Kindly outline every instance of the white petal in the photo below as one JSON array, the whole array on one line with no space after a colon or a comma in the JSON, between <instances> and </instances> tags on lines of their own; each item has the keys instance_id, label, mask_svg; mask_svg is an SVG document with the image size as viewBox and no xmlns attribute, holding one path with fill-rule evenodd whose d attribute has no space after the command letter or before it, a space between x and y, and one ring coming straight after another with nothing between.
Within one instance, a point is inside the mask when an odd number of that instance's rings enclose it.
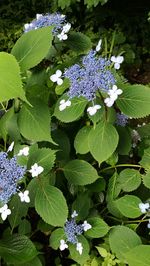
<instances>
[{"instance_id":1,"label":"white petal","mask_svg":"<svg viewBox=\"0 0 150 266\"><path fill-rule=\"evenodd\" d=\"M50 80L53 82L57 82L58 77L56 76L58 75L54 74L50 76Z\"/></svg>"},{"instance_id":2,"label":"white petal","mask_svg":"<svg viewBox=\"0 0 150 266\"><path fill-rule=\"evenodd\" d=\"M60 104L64 104L65 102L65 100L63 98L60 102Z\"/></svg>"},{"instance_id":3,"label":"white petal","mask_svg":"<svg viewBox=\"0 0 150 266\"><path fill-rule=\"evenodd\" d=\"M55 73L58 78L61 77L62 73L62 71L61 70L57 70L56 73Z\"/></svg>"},{"instance_id":4,"label":"white petal","mask_svg":"<svg viewBox=\"0 0 150 266\"><path fill-rule=\"evenodd\" d=\"M68 22L67 24L63 26L63 32L66 33L70 30L71 26L70 22L69 24Z\"/></svg>"},{"instance_id":5,"label":"white petal","mask_svg":"<svg viewBox=\"0 0 150 266\"><path fill-rule=\"evenodd\" d=\"M95 105L96 110L100 109L102 107L99 105Z\"/></svg>"},{"instance_id":6,"label":"white petal","mask_svg":"<svg viewBox=\"0 0 150 266\"><path fill-rule=\"evenodd\" d=\"M119 68L120 70L120 64L119 63L115 63L114 66L114 68L118 70Z\"/></svg>"},{"instance_id":7,"label":"white petal","mask_svg":"<svg viewBox=\"0 0 150 266\"><path fill-rule=\"evenodd\" d=\"M74 210L71 216L73 218L77 217L78 215L79 214L75 211L77 210Z\"/></svg>"},{"instance_id":8,"label":"white petal","mask_svg":"<svg viewBox=\"0 0 150 266\"><path fill-rule=\"evenodd\" d=\"M116 57L115 56L111 56L111 61L115 63L116 61Z\"/></svg>"},{"instance_id":9,"label":"white petal","mask_svg":"<svg viewBox=\"0 0 150 266\"><path fill-rule=\"evenodd\" d=\"M97 52L100 51L102 42L102 39L100 39L96 47L96 50Z\"/></svg>"},{"instance_id":10,"label":"white petal","mask_svg":"<svg viewBox=\"0 0 150 266\"><path fill-rule=\"evenodd\" d=\"M13 149L14 145L14 141L13 141L8 148L7 152L11 152Z\"/></svg>"},{"instance_id":11,"label":"white petal","mask_svg":"<svg viewBox=\"0 0 150 266\"><path fill-rule=\"evenodd\" d=\"M117 63L121 64L124 60L124 57L122 56L118 56L117 59Z\"/></svg>"},{"instance_id":12,"label":"white petal","mask_svg":"<svg viewBox=\"0 0 150 266\"><path fill-rule=\"evenodd\" d=\"M8 209L8 205L6 203L4 206L0 208L0 213L2 213L6 210Z\"/></svg>"},{"instance_id":13,"label":"white petal","mask_svg":"<svg viewBox=\"0 0 150 266\"><path fill-rule=\"evenodd\" d=\"M69 100L66 101L66 105L67 107L71 106L71 101Z\"/></svg>"},{"instance_id":14,"label":"white petal","mask_svg":"<svg viewBox=\"0 0 150 266\"><path fill-rule=\"evenodd\" d=\"M118 95L122 94L124 92L120 89L118 89L117 92Z\"/></svg>"},{"instance_id":15,"label":"white petal","mask_svg":"<svg viewBox=\"0 0 150 266\"><path fill-rule=\"evenodd\" d=\"M117 91L118 87L115 85L113 85L112 88L113 91Z\"/></svg>"},{"instance_id":16,"label":"white petal","mask_svg":"<svg viewBox=\"0 0 150 266\"><path fill-rule=\"evenodd\" d=\"M65 242L64 240L60 240L60 250L62 251L67 248L68 248L68 246Z\"/></svg>"},{"instance_id":17,"label":"white petal","mask_svg":"<svg viewBox=\"0 0 150 266\"><path fill-rule=\"evenodd\" d=\"M24 25L24 29L27 30L29 29L30 25L31 24L27 23Z\"/></svg>"},{"instance_id":18,"label":"white petal","mask_svg":"<svg viewBox=\"0 0 150 266\"><path fill-rule=\"evenodd\" d=\"M59 106L59 110L62 111L66 109L66 104L64 104L66 103L62 104Z\"/></svg>"},{"instance_id":19,"label":"white petal","mask_svg":"<svg viewBox=\"0 0 150 266\"><path fill-rule=\"evenodd\" d=\"M78 251L81 256L83 248L83 247L81 243L78 242L76 246L76 250Z\"/></svg>"},{"instance_id":20,"label":"white petal","mask_svg":"<svg viewBox=\"0 0 150 266\"><path fill-rule=\"evenodd\" d=\"M63 83L63 80L60 78L57 79L57 84L60 85L64 84Z\"/></svg>"},{"instance_id":21,"label":"white petal","mask_svg":"<svg viewBox=\"0 0 150 266\"><path fill-rule=\"evenodd\" d=\"M42 18L42 14L36 14L36 19L38 20L41 16Z\"/></svg>"},{"instance_id":22,"label":"white petal","mask_svg":"<svg viewBox=\"0 0 150 266\"><path fill-rule=\"evenodd\" d=\"M86 231L92 228L92 226L88 223L86 222L88 221L84 221L83 225L82 223L83 229L85 231Z\"/></svg>"}]
</instances>

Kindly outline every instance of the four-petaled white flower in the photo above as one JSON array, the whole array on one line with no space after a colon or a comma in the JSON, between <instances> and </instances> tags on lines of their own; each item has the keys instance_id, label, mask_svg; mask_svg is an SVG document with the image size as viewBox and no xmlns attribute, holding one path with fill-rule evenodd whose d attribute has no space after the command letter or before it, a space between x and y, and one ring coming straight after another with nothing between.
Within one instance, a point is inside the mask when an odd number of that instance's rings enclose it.
<instances>
[{"instance_id":1,"label":"four-petaled white flower","mask_svg":"<svg viewBox=\"0 0 150 266\"><path fill-rule=\"evenodd\" d=\"M3 221L6 220L7 216L11 214L11 210L7 208L9 207L8 206L6 203L4 206L0 208L1 217Z\"/></svg>"},{"instance_id":2,"label":"four-petaled white flower","mask_svg":"<svg viewBox=\"0 0 150 266\"><path fill-rule=\"evenodd\" d=\"M7 152L11 152L13 149L14 145L14 141L13 141L8 148Z\"/></svg>"},{"instance_id":3,"label":"four-petaled white flower","mask_svg":"<svg viewBox=\"0 0 150 266\"><path fill-rule=\"evenodd\" d=\"M29 192L30 191L26 190L23 192L19 192L18 194L22 203L23 202L29 203L30 201Z\"/></svg>"},{"instance_id":4,"label":"four-petaled white flower","mask_svg":"<svg viewBox=\"0 0 150 266\"><path fill-rule=\"evenodd\" d=\"M67 248L68 248L68 246L64 240L62 240L64 239L60 240L60 247L59 247L61 251L62 251Z\"/></svg>"},{"instance_id":5,"label":"four-petaled white flower","mask_svg":"<svg viewBox=\"0 0 150 266\"><path fill-rule=\"evenodd\" d=\"M71 25L72 24L68 23L63 26L63 30L61 30L65 33L68 33L71 27Z\"/></svg>"},{"instance_id":6,"label":"four-petaled white flower","mask_svg":"<svg viewBox=\"0 0 150 266\"><path fill-rule=\"evenodd\" d=\"M43 172L44 168L41 166L40 166L36 163L33 165L32 165L30 170L28 171L31 173L32 177L36 177Z\"/></svg>"},{"instance_id":7,"label":"four-petaled white flower","mask_svg":"<svg viewBox=\"0 0 150 266\"><path fill-rule=\"evenodd\" d=\"M86 231L92 228L92 226L88 223L86 222L88 221L84 221L83 225L82 223L83 229L85 231Z\"/></svg>"},{"instance_id":8,"label":"four-petaled white flower","mask_svg":"<svg viewBox=\"0 0 150 266\"><path fill-rule=\"evenodd\" d=\"M63 80L61 79L62 73L62 71L61 70L57 70L56 73L50 76L50 80L53 82L56 82L58 86L59 85L62 85L63 84Z\"/></svg>"},{"instance_id":9,"label":"four-petaled white flower","mask_svg":"<svg viewBox=\"0 0 150 266\"><path fill-rule=\"evenodd\" d=\"M141 212L144 213L146 213L150 207L150 204L148 203L143 204L145 203L139 203L139 207Z\"/></svg>"},{"instance_id":10,"label":"four-petaled white flower","mask_svg":"<svg viewBox=\"0 0 150 266\"><path fill-rule=\"evenodd\" d=\"M115 101L118 97L118 95L122 94L123 91L120 89L118 89L116 85L113 85L112 89L111 89L108 91L108 95Z\"/></svg>"},{"instance_id":11,"label":"four-petaled white flower","mask_svg":"<svg viewBox=\"0 0 150 266\"><path fill-rule=\"evenodd\" d=\"M76 250L78 251L81 256L83 249L82 243L80 243L78 242L76 246Z\"/></svg>"},{"instance_id":12,"label":"four-petaled white flower","mask_svg":"<svg viewBox=\"0 0 150 266\"><path fill-rule=\"evenodd\" d=\"M100 39L96 47L96 52L99 52L101 48L102 40L103 39Z\"/></svg>"},{"instance_id":13,"label":"four-petaled white flower","mask_svg":"<svg viewBox=\"0 0 150 266\"><path fill-rule=\"evenodd\" d=\"M78 215L79 214L75 211L77 210L74 210L71 216L73 218L77 217Z\"/></svg>"},{"instance_id":14,"label":"four-petaled white flower","mask_svg":"<svg viewBox=\"0 0 150 266\"><path fill-rule=\"evenodd\" d=\"M64 25L61 33L57 35L58 38L61 42L61 40L65 40L68 39L68 35L65 33L68 33L71 27L71 25L72 24L68 23Z\"/></svg>"},{"instance_id":15,"label":"four-petaled white flower","mask_svg":"<svg viewBox=\"0 0 150 266\"><path fill-rule=\"evenodd\" d=\"M29 146L25 147L19 151L18 156L23 156L21 155L28 156L29 154L29 147L27 147Z\"/></svg>"},{"instance_id":16,"label":"four-petaled white flower","mask_svg":"<svg viewBox=\"0 0 150 266\"><path fill-rule=\"evenodd\" d=\"M111 107L114 103L114 100L110 97L109 99L109 97L104 100L104 101L107 107Z\"/></svg>"},{"instance_id":17,"label":"four-petaled white flower","mask_svg":"<svg viewBox=\"0 0 150 266\"><path fill-rule=\"evenodd\" d=\"M71 106L71 101L69 100L66 101L65 99L62 99L60 102L59 110L62 111L65 109L67 109L65 108Z\"/></svg>"},{"instance_id":18,"label":"four-petaled white flower","mask_svg":"<svg viewBox=\"0 0 150 266\"><path fill-rule=\"evenodd\" d=\"M121 68L120 67L120 64L124 61L124 57L122 56L116 56L118 57L113 56L112 55L111 60L114 64L114 68L117 69Z\"/></svg>"},{"instance_id":19,"label":"four-petaled white flower","mask_svg":"<svg viewBox=\"0 0 150 266\"><path fill-rule=\"evenodd\" d=\"M97 111L98 110L102 107L99 105L95 105L92 107L88 107L87 112L90 113L88 114L92 116L95 115L95 114Z\"/></svg>"}]
</instances>

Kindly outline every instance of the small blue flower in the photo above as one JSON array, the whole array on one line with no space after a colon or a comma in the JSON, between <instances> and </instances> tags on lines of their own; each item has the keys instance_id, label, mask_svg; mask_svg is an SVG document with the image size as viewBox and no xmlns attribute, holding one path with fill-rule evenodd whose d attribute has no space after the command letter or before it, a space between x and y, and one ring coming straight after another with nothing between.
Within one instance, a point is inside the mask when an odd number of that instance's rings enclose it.
<instances>
[{"instance_id":1,"label":"small blue flower","mask_svg":"<svg viewBox=\"0 0 150 266\"><path fill-rule=\"evenodd\" d=\"M82 234L84 230L83 229L82 225L78 225L75 220L75 218L73 218L69 221L67 220L64 227L65 232L68 243L69 242L73 244L76 244L78 242L77 237L77 236Z\"/></svg>"},{"instance_id":2,"label":"small blue flower","mask_svg":"<svg viewBox=\"0 0 150 266\"><path fill-rule=\"evenodd\" d=\"M117 113L116 122L116 124L120 126L125 127L128 122L128 116L127 116L123 114Z\"/></svg>"}]
</instances>

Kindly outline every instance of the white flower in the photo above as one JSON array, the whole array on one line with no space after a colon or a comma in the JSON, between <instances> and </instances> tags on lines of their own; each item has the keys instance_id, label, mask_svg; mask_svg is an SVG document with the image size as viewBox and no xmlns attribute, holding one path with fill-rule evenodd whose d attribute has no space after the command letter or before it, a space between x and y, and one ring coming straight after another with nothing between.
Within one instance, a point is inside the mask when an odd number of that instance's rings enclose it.
<instances>
[{"instance_id":1,"label":"white flower","mask_svg":"<svg viewBox=\"0 0 150 266\"><path fill-rule=\"evenodd\" d=\"M28 23L27 22L24 26L24 29L27 30L30 28L30 24Z\"/></svg>"},{"instance_id":2,"label":"white flower","mask_svg":"<svg viewBox=\"0 0 150 266\"><path fill-rule=\"evenodd\" d=\"M60 41L65 40L67 40L68 37L67 34L66 34L62 31L61 33L57 35L57 36Z\"/></svg>"},{"instance_id":3,"label":"white flower","mask_svg":"<svg viewBox=\"0 0 150 266\"><path fill-rule=\"evenodd\" d=\"M23 191L25 192L19 192L18 194L22 203L23 202L29 203L30 201L29 195L29 191L27 190Z\"/></svg>"},{"instance_id":4,"label":"white flower","mask_svg":"<svg viewBox=\"0 0 150 266\"><path fill-rule=\"evenodd\" d=\"M56 73L50 76L50 79L52 82L56 82L58 86L59 85L62 85L63 84L63 80L60 78L62 74L62 71L61 70L57 70Z\"/></svg>"},{"instance_id":5,"label":"white flower","mask_svg":"<svg viewBox=\"0 0 150 266\"><path fill-rule=\"evenodd\" d=\"M76 250L78 251L81 256L83 249L82 243L80 243L78 242L76 246Z\"/></svg>"},{"instance_id":6,"label":"white flower","mask_svg":"<svg viewBox=\"0 0 150 266\"><path fill-rule=\"evenodd\" d=\"M106 98L104 101L107 107L111 107L114 103L114 100L110 97L111 98Z\"/></svg>"},{"instance_id":7,"label":"white flower","mask_svg":"<svg viewBox=\"0 0 150 266\"><path fill-rule=\"evenodd\" d=\"M14 141L13 141L8 148L7 152L11 152L13 149L14 145Z\"/></svg>"},{"instance_id":8,"label":"white flower","mask_svg":"<svg viewBox=\"0 0 150 266\"><path fill-rule=\"evenodd\" d=\"M23 156L21 155L28 156L29 154L29 147L27 147L29 146L25 147L19 151L18 156Z\"/></svg>"},{"instance_id":9,"label":"white flower","mask_svg":"<svg viewBox=\"0 0 150 266\"><path fill-rule=\"evenodd\" d=\"M33 165L32 165L30 170L28 171L31 173L32 177L35 177L42 173L44 169L42 166L38 166L38 164L36 163Z\"/></svg>"},{"instance_id":10,"label":"white flower","mask_svg":"<svg viewBox=\"0 0 150 266\"><path fill-rule=\"evenodd\" d=\"M62 111L65 109L67 109L65 108L71 106L71 101L69 100L65 101L67 100L62 99L60 102L59 110Z\"/></svg>"},{"instance_id":11,"label":"white flower","mask_svg":"<svg viewBox=\"0 0 150 266\"><path fill-rule=\"evenodd\" d=\"M1 217L3 221L6 220L7 216L11 214L11 210L9 208L8 210L8 205L6 204L1 208L0 209Z\"/></svg>"},{"instance_id":12,"label":"white flower","mask_svg":"<svg viewBox=\"0 0 150 266\"><path fill-rule=\"evenodd\" d=\"M36 19L38 20L41 16L42 18L42 14L36 14Z\"/></svg>"},{"instance_id":13,"label":"white flower","mask_svg":"<svg viewBox=\"0 0 150 266\"><path fill-rule=\"evenodd\" d=\"M124 61L124 57L122 56L116 56L118 57L113 56L112 55L111 60L114 64L115 69L119 69L120 68L120 64Z\"/></svg>"},{"instance_id":14,"label":"white flower","mask_svg":"<svg viewBox=\"0 0 150 266\"><path fill-rule=\"evenodd\" d=\"M97 52L100 51L102 42L102 39L100 39L96 47L96 50Z\"/></svg>"},{"instance_id":15,"label":"white flower","mask_svg":"<svg viewBox=\"0 0 150 266\"><path fill-rule=\"evenodd\" d=\"M118 95L122 94L123 91L120 89L118 89L116 85L113 85L112 89L111 89L108 91L108 95L115 101L118 97Z\"/></svg>"},{"instance_id":16,"label":"white flower","mask_svg":"<svg viewBox=\"0 0 150 266\"><path fill-rule=\"evenodd\" d=\"M149 203L144 203L146 204L142 203L139 203L139 207L142 213L146 213L148 210L150 206Z\"/></svg>"},{"instance_id":17,"label":"white flower","mask_svg":"<svg viewBox=\"0 0 150 266\"><path fill-rule=\"evenodd\" d=\"M62 31L64 33L68 33L71 27L71 25L72 24L68 23L64 25Z\"/></svg>"},{"instance_id":18,"label":"white flower","mask_svg":"<svg viewBox=\"0 0 150 266\"><path fill-rule=\"evenodd\" d=\"M88 221L84 221L83 225L82 223L83 229L85 231L86 231L92 228L92 226L88 223L86 222Z\"/></svg>"},{"instance_id":19,"label":"white flower","mask_svg":"<svg viewBox=\"0 0 150 266\"><path fill-rule=\"evenodd\" d=\"M68 248L68 246L64 240L62 240L64 239L60 240L60 247L59 247L61 251L62 251L67 248Z\"/></svg>"},{"instance_id":20,"label":"white flower","mask_svg":"<svg viewBox=\"0 0 150 266\"><path fill-rule=\"evenodd\" d=\"M87 112L92 116L96 114L94 113L98 112L96 111L102 107L99 105L95 105L92 107L88 107Z\"/></svg>"},{"instance_id":21,"label":"white flower","mask_svg":"<svg viewBox=\"0 0 150 266\"><path fill-rule=\"evenodd\" d=\"M78 215L79 214L75 211L77 210L74 210L71 216L73 218L77 217Z\"/></svg>"}]
</instances>

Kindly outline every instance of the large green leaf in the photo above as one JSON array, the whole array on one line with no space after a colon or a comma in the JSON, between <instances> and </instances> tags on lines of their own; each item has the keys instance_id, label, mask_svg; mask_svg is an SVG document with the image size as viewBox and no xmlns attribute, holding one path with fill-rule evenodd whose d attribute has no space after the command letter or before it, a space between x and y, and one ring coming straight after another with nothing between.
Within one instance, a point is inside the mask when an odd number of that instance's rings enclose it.
<instances>
[{"instance_id":1,"label":"large green leaf","mask_svg":"<svg viewBox=\"0 0 150 266\"><path fill-rule=\"evenodd\" d=\"M56 226L63 226L67 218L68 214L68 210L67 206L66 201L62 193L58 188L48 185L48 184L41 181L40 182L40 186L36 194L35 203L35 207L37 212L42 218L45 222L51 225Z\"/></svg>"},{"instance_id":2,"label":"large green leaf","mask_svg":"<svg viewBox=\"0 0 150 266\"><path fill-rule=\"evenodd\" d=\"M126 253L132 249L133 248L141 244L141 241L139 236L133 231L129 228L124 226L114 226L116 227L112 228L109 234L109 239L110 247L113 253L115 253L118 258L124 261ZM134 266L136 266L135 264Z\"/></svg>"},{"instance_id":3,"label":"large green leaf","mask_svg":"<svg viewBox=\"0 0 150 266\"><path fill-rule=\"evenodd\" d=\"M140 165L145 168L149 170L150 168L150 147L144 150L144 154L141 161L140 160Z\"/></svg>"},{"instance_id":4,"label":"large green leaf","mask_svg":"<svg viewBox=\"0 0 150 266\"><path fill-rule=\"evenodd\" d=\"M72 50L78 53L83 53L87 52L91 49L92 45L90 38L82 33L78 32L74 32L70 33L66 42L66 43L69 47Z\"/></svg>"},{"instance_id":5,"label":"large green leaf","mask_svg":"<svg viewBox=\"0 0 150 266\"><path fill-rule=\"evenodd\" d=\"M150 246L148 245L139 245L135 247L130 250L125 255L127 261L129 265L130 266L149 266L150 264Z\"/></svg>"},{"instance_id":6,"label":"large green leaf","mask_svg":"<svg viewBox=\"0 0 150 266\"><path fill-rule=\"evenodd\" d=\"M34 258L34 259L30 261L25 263L26 264L18 264L18 266L22 265L23 266L42 266L42 264L39 258L37 257Z\"/></svg>"},{"instance_id":7,"label":"large green leaf","mask_svg":"<svg viewBox=\"0 0 150 266\"><path fill-rule=\"evenodd\" d=\"M14 46L11 53L15 56L18 61L22 71L32 68L41 62L47 54L52 42L52 27L44 27L36 30L32 30L22 35L18 40Z\"/></svg>"},{"instance_id":8,"label":"large green leaf","mask_svg":"<svg viewBox=\"0 0 150 266\"><path fill-rule=\"evenodd\" d=\"M88 237L95 238L99 238L104 236L108 233L109 229L109 227L105 222L104 220L98 217L92 217L94 218L89 218L88 217L87 222L93 227L85 232L85 233Z\"/></svg>"},{"instance_id":9,"label":"large green leaf","mask_svg":"<svg viewBox=\"0 0 150 266\"><path fill-rule=\"evenodd\" d=\"M71 105L70 107L66 107L66 109L62 111L59 110L60 101L63 99L67 100L69 98L65 95L63 95L57 102L55 108L54 114L60 121L68 123L76 120L80 118L84 111L85 107L87 104L87 100L84 98L83 97L77 98L76 97L70 100L71 101Z\"/></svg>"},{"instance_id":10,"label":"large green leaf","mask_svg":"<svg viewBox=\"0 0 150 266\"><path fill-rule=\"evenodd\" d=\"M150 171L149 171L146 173L147 174L142 176L143 180L143 182L144 186L150 189Z\"/></svg>"},{"instance_id":11,"label":"large green leaf","mask_svg":"<svg viewBox=\"0 0 150 266\"><path fill-rule=\"evenodd\" d=\"M89 134L89 145L90 151L94 158L100 163L108 159L112 154L115 150L117 146L118 142L118 134L115 128L110 124L106 122L100 122L100 123L96 125L97 126L93 128Z\"/></svg>"},{"instance_id":12,"label":"large green leaf","mask_svg":"<svg viewBox=\"0 0 150 266\"><path fill-rule=\"evenodd\" d=\"M121 171L118 178L118 181L122 190L126 192L130 192L136 189L140 186L141 182L141 176L139 172L140 171L138 171L134 169L126 169L122 171Z\"/></svg>"},{"instance_id":13,"label":"large green leaf","mask_svg":"<svg viewBox=\"0 0 150 266\"><path fill-rule=\"evenodd\" d=\"M51 235L49 241L50 246L54 249L58 249L60 245L60 240L64 239L64 241L66 237L65 234L64 229L60 228L59 228L55 230L51 233Z\"/></svg>"},{"instance_id":14,"label":"large green leaf","mask_svg":"<svg viewBox=\"0 0 150 266\"><path fill-rule=\"evenodd\" d=\"M0 52L0 102L7 101L14 98L18 97L23 100L26 101L25 93L22 87L22 83L20 75L20 69L17 61L13 55L4 52Z\"/></svg>"},{"instance_id":15,"label":"large green leaf","mask_svg":"<svg viewBox=\"0 0 150 266\"><path fill-rule=\"evenodd\" d=\"M119 88L123 90L123 92L119 97L117 101L117 104L120 109L122 112L130 117L136 118L140 118L146 116L150 114L150 88L146 86L142 85L128 85L124 84L119 87Z\"/></svg>"},{"instance_id":16,"label":"large green leaf","mask_svg":"<svg viewBox=\"0 0 150 266\"><path fill-rule=\"evenodd\" d=\"M4 239L0 240L0 256L7 262L16 265L25 263L29 261L34 258L37 254L36 248L35 247L31 241L27 237L23 235L22 235L17 234L13 235Z\"/></svg>"},{"instance_id":17,"label":"large green leaf","mask_svg":"<svg viewBox=\"0 0 150 266\"><path fill-rule=\"evenodd\" d=\"M141 203L141 201L137 196L131 195L126 195L122 197L117 200L116 201L117 207L122 214L126 217L131 218L136 218L140 216L141 214L140 208L139 207L139 203Z\"/></svg>"},{"instance_id":18,"label":"large green leaf","mask_svg":"<svg viewBox=\"0 0 150 266\"><path fill-rule=\"evenodd\" d=\"M76 150L76 153L84 154L88 152L89 152L88 141L89 134L91 129L91 127L85 126L81 128L78 132L75 138L74 142L74 146Z\"/></svg>"},{"instance_id":19,"label":"large green leaf","mask_svg":"<svg viewBox=\"0 0 150 266\"><path fill-rule=\"evenodd\" d=\"M50 115L49 110L46 104L40 100L38 99L32 99L31 103L32 103L33 106L32 107L24 103L19 113L18 122L21 134L27 139L34 141L51 141L50 130Z\"/></svg>"},{"instance_id":20,"label":"large green leaf","mask_svg":"<svg viewBox=\"0 0 150 266\"><path fill-rule=\"evenodd\" d=\"M80 253L76 250L76 245L74 244L69 244L69 248L70 254L72 259L79 263L79 265L83 265L89 258L89 246L88 242L84 236L81 235L76 238L78 238L78 242L81 243L82 243L83 249L83 250L82 254L78 254Z\"/></svg>"},{"instance_id":21,"label":"large green leaf","mask_svg":"<svg viewBox=\"0 0 150 266\"><path fill-rule=\"evenodd\" d=\"M71 161L67 164L65 166L63 169L65 176L70 183L77 185L86 185L92 183L97 179L99 178L99 177L95 168L88 163L88 162L81 160L76 159Z\"/></svg>"}]
</instances>

